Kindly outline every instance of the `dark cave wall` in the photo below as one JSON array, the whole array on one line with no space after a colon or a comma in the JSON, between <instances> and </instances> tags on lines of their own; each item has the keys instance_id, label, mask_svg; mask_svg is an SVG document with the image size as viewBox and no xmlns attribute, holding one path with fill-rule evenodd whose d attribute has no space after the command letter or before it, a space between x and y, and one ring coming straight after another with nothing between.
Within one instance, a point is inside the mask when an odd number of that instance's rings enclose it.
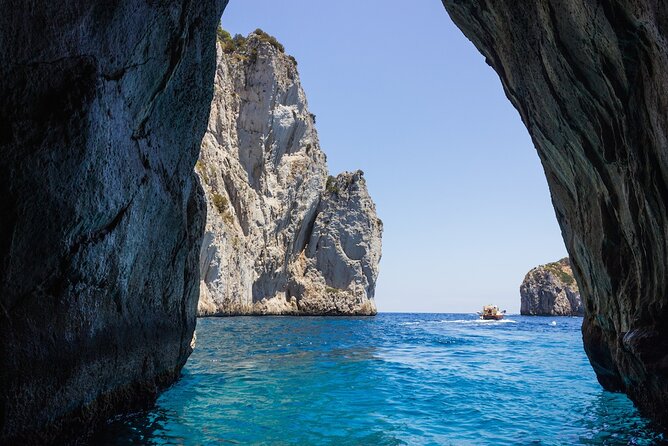
<instances>
[{"instance_id":1,"label":"dark cave wall","mask_svg":"<svg viewBox=\"0 0 668 446\"><path fill-rule=\"evenodd\" d=\"M0 340L0 442L58 442L122 410L150 403L158 390L176 379L191 350L198 294L198 258L205 216L202 192L193 170L207 122L215 64L215 30L226 1L179 1L45 2L4 0L0 2L0 98Z\"/></svg>"},{"instance_id":2,"label":"dark cave wall","mask_svg":"<svg viewBox=\"0 0 668 446\"><path fill-rule=\"evenodd\" d=\"M666 140L668 104L668 56L665 32L668 28L668 8L659 0L542 0L528 3L511 0L442 0L453 20L487 58L487 62L498 72L507 96L518 110L533 139L548 179L555 210L582 294L586 312L582 329L585 349L601 384L607 389L626 392L645 414L668 426L668 345L667 250L668 148Z\"/></svg>"}]
</instances>

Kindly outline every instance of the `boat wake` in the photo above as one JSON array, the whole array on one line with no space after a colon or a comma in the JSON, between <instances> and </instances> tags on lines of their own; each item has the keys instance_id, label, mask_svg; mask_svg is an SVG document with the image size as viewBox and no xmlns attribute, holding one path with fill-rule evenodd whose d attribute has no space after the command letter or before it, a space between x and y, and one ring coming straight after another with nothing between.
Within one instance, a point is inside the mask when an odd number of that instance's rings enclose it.
<instances>
[{"instance_id":1,"label":"boat wake","mask_svg":"<svg viewBox=\"0 0 668 446\"><path fill-rule=\"evenodd\" d=\"M517 321L510 319L494 320L472 319L467 319L465 320L442 320L438 322L442 323L463 324L493 324L491 325L510 323L517 323Z\"/></svg>"},{"instance_id":2,"label":"boat wake","mask_svg":"<svg viewBox=\"0 0 668 446\"><path fill-rule=\"evenodd\" d=\"M518 322L512 319L494 320L472 319L459 319L457 320L445 320L423 321L401 322L400 321L399 325L404 326L425 325L437 323L454 324L481 324L490 325L513 324Z\"/></svg>"}]
</instances>

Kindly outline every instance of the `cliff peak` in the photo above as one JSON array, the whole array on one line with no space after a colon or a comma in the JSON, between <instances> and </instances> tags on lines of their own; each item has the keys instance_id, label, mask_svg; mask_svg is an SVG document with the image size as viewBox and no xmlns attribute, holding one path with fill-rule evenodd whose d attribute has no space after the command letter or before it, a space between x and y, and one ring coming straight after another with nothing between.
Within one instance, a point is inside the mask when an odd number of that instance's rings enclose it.
<instances>
[{"instance_id":1,"label":"cliff peak","mask_svg":"<svg viewBox=\"0 0 668 446\"><path fill-rule=\"evenodd\" d=\"M297 62L293 56L286 54L284 45L275 37L258 28L246 36L239 34L232 35L221 27L219 26L217 33L217 40L224 53L234 55L235 59L256 61L259 48L262 48L275 56L279 55L283 55L292 62L296 68Z\"/></svg>"}]
</instances>

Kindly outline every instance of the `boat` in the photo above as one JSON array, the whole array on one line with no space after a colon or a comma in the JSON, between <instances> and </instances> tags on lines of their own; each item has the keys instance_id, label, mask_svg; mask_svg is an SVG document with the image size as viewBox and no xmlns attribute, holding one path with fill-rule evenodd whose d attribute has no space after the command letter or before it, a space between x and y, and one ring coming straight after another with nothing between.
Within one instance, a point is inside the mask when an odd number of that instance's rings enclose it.
<instances>
[{"instance_id":1,"label":"boat","mask_svg":"<svg viewBox=\"0 0 668 446\"><path fill-rule=\"evenodd\" d=\"M478 314L482 320L501 320L505 317L506 310L500 311L497 305L485 305L480 313L479 311Z\"/></svg>"}]
</instances>

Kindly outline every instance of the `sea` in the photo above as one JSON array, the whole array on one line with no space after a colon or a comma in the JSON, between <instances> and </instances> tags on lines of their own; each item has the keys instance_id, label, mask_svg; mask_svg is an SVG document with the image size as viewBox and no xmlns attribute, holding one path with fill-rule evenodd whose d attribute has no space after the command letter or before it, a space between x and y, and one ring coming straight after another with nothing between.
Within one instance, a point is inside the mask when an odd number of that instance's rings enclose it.
<instances>
[{"instance_id":1,"label":"sea","mask_svg":"<svg viewBox=\"0 0 668 446\"><path fill-rule=\"evenodd\" d=\"M502 321L480 321L475 314L385 314L374 317L240 317L199 319L197 327L197 345L182 373L182 378L160 396L153 409L113 419L93 438L96 444L125 445L543 445L665 445L664 436L642 417L624 395L607 392L600 387L584 352L580 332L582 318L506 316Z\"/></svg>"}]
</instances>

